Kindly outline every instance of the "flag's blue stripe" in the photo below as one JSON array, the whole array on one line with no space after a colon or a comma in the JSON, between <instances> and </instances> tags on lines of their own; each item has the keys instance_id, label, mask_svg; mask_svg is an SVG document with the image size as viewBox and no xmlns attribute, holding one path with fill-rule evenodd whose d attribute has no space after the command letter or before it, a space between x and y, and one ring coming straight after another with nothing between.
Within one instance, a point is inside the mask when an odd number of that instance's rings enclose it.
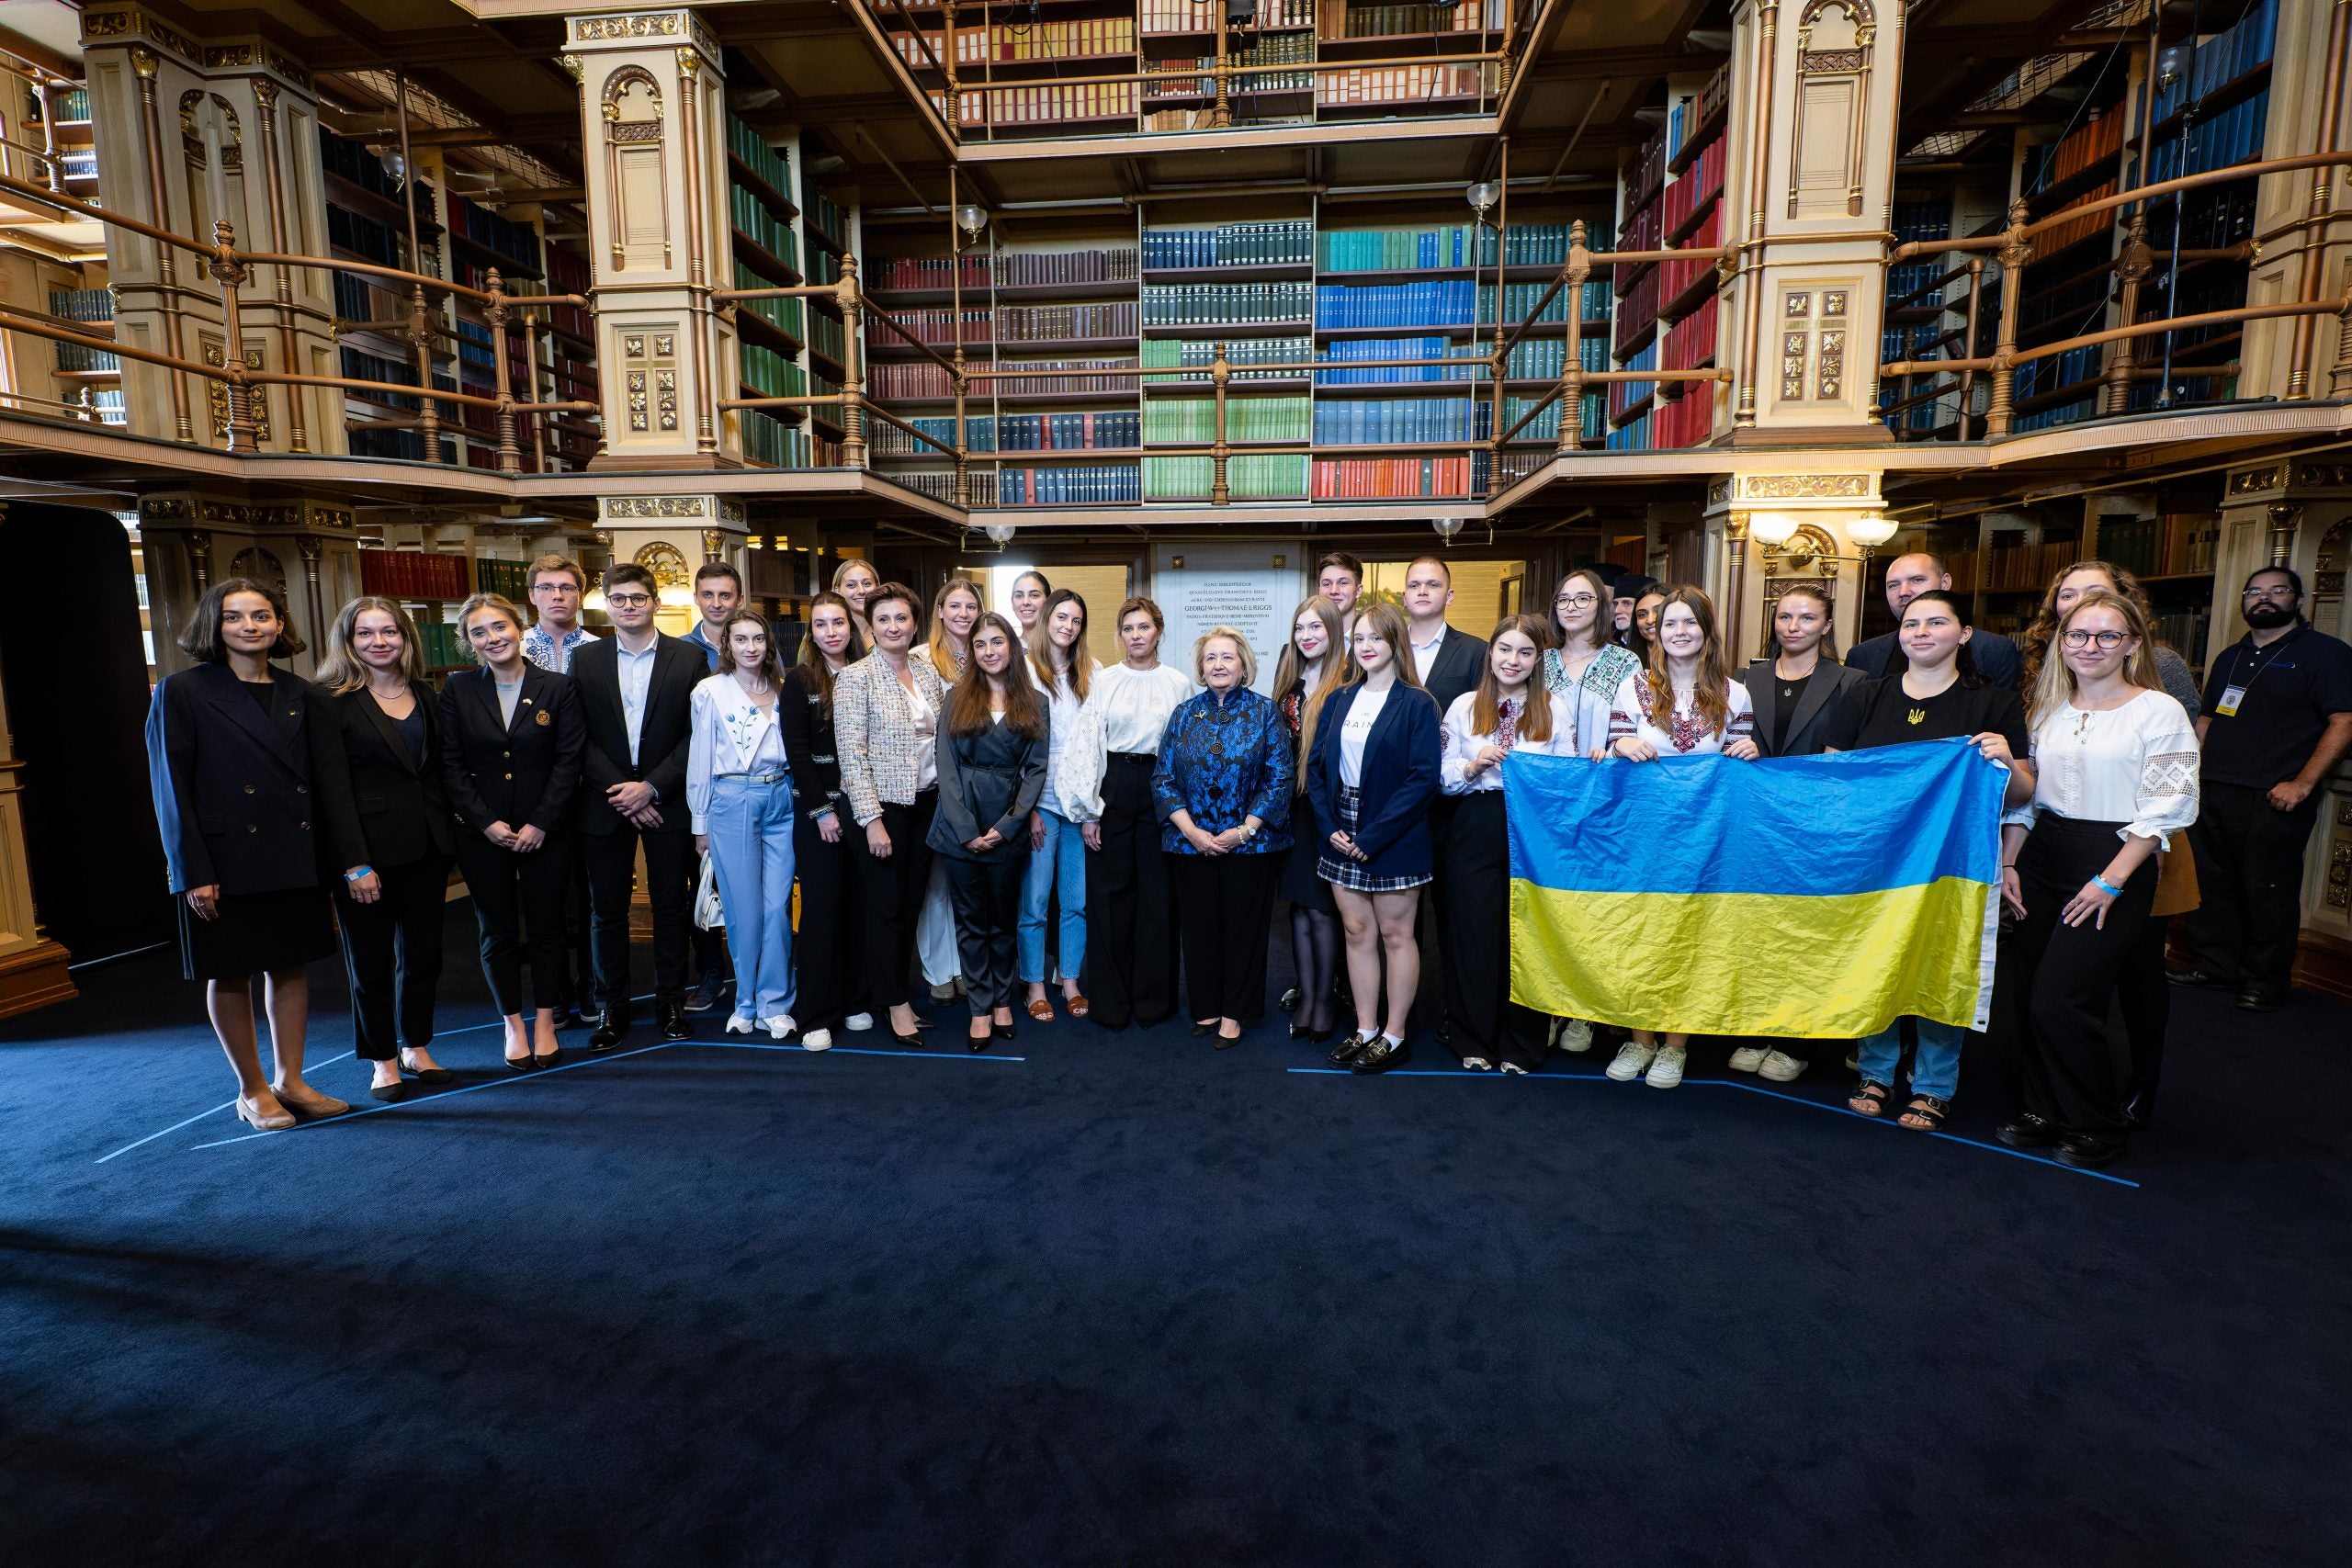
<instances>
[{"instance_id":1,"label":"flag's blue stripe","mask_svg":"<svg viewBox=\"0 0 2352 1568\"><path fill-rule=\"evenodd\" d=\"M1993 884L1999 874L1998 814L2007 774L1965 742L1945 740L1826 756L1745 762L1716 758L1604 762L1514 753L1505 767L1511 875L1544 887L1572 891L1697 894L1731 893L1839 896L1923 885L1949 876Z\"/></svg>"}]
</instances>

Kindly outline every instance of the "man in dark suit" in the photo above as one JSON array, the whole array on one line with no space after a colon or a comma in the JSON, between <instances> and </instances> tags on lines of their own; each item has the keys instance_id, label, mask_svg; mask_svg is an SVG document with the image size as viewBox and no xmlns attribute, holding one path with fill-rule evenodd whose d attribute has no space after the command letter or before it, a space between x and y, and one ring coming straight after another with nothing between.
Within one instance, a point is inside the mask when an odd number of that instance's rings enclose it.
<instances>
[{"instance_id":1,"label":"man in dark suit","mask_svg":"<svg viewBox=\"0 0 2352 1568\"><path fill-rule=\"evenodd\" d=\"M653 932L657 1019L666 1039L690 1038L693 1030L684 1010L691 889L695 867L685 795L692 692L707 671L700 649L656 630L657 586L650 571L628 562L606 572L604 588L616 637L579 648L571 661L586 727L580 819L588 876L595 976L604 1016L589 1043L592 1052L608 1052L620 1043L629 1025L629 907L639 849L645 853Z\"/></svg>"},{"instance_id":2,"label":"man in dark suit","mask_svg":"<svg viewBox=\"0 0 2352 1568\"><path fill-rule=\"evenodd\" d=\"M1930 589L1951 590L1951 578L1941 558L1924 552L1900 556L1889 564L1885 581L1886 601L1898 624L1905 607L1917 595ZM2012 691L2018 690L2022 677L2022 657L2014 641L1999 634L1976 628L1967 645L1978 671L1989 683ZM1890 632L1859 644L1848 654L1847 665L1875 680L1908 668L1896 634Z\"/></svg>"},{"instance_id":3,"label":"man in dark suit","mask_svg":"<svg viewBox=\"0 0 2352 1568\"><path fill-rule=\"evenodd\" d=\"M1454 596L1449 566L1437 556L1421 556L1408 565L1402 597L1414 670L1436 703L1441 719L1457 698L1474 690L1483 675L1487 653L1487 641L1449 627L1444 616ZM1438 940L1447 881L1448 831L1455 802L1441 795L1430 808L1436 877L1419 903L1419 935L1422 962L1419 1004L1426 1019L1435 1009L1439 1038L1450 1041L1449 1021L1442 1016L1443 989Z\"/></svg>"}]
</instances>

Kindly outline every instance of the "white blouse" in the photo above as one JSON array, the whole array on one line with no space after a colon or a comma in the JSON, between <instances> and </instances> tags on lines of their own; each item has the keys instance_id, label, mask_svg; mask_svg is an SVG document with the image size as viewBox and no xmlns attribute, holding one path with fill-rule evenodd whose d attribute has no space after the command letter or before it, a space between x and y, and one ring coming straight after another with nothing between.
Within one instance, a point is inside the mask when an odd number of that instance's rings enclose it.
<instances>
[{"instance_id":1,"label":"white blouse","mask_svg":"<svg viewBox=\"0 0 2352 1568\"><path fill-rule=\"evenodd\" d=\"M1738 681L1728 682L1726 721L1720 731L1702 731L1695 712L1695 705L1678 694L1672 714L1653 714L1646 671L1636 671L1621 683L1611 707L1607 742L1611 745L1623 738L1636 737L1649 744L1661 757L1718 755L1730 741L1753 738L1754 725L1752 704L1746 685Z\"/></svg>"},{"instance_id":2,"label":"white blouse","mask_svg":"<svg viewBox=\"0 0 2352 1568\"><path fill-rule=\"evenodd\" d=\"M918 791L934 788L937 784L936 736L937 710L919 689L900 685L899 689L907 705L920 758Z\"/></svg>"},{"instance_id":3,"label":"white blouse","mask_svg":"<svg viewBox=\"0 0 2352 1568\"><path fill-rule=\"evenodd\" d=\"M1094 709L1105 752L1157 755L1172 711L1199 689L1188 675L1165 662L1146 672L1135 670L1122 662L1096 675L1088 704Z\"/></svg>"},{"instance_id":4,"label":"white blouse","mask_svg":"<svg viewBox=\"0 0 2352 1568\"><path fill-rule=\"evenodd\" d=\"M1457 697L1446 714L1442 728L1441 786L1443 794L1453 795L1502 790L1502 767L1489 767L1474 777L1464 776L1467 767L1483 749L1497 743L1495 732L1478 733L1474 728L1475 691ZM1508 750L1537 755L1577 756L1576 705L1569 694L1543 692L1541 680L1532 683L1535 694L1547 702L1550 719L1550 738L1538 742L1517 733Z\"/></svg>"},{"instance_id":5,"label":"white blouse","mask_svg":"<svg viewBox=\"0 0 2352 1568\"><path fill-rule=\"evenodd\" d=\"M764 709L750 697L731 674L712 674L695 685L690 696L690 734L686 792L693 832L706 833L712 779L725 774L785 773L788 765L776 716L775 696Z\"/></svg>"},{"instance_id":6,"label":"white blouse","mask_svg":"<svg viewBox=\"0 0 2352 1568\"><path fill-rule=\"evenodd\" d=\"M1082 704L1066 673L1057 675L1047 696L1049 714L1047 785L1039 804L1069 822L1087 820L1083 800L1073 800L1064 793L1065 756L1080 728ZM1102 676L1101 665L1088 659L1090 694Z\"/></svg>"},{"instance_id":7,"label":"white blouse","mask_svg":"<svg viewBox=\"0 0 2352 1568\"><path fill-rule=\"evenodd\" d=\"M2067 703L2032 728L2030 754L2035 764L2036 786L2032 800L2006 813L2004 821L2031 827L2041 809L2077 820L2123 823L2118 837L2154 837L2160 849L2169 849L2170 835L2187 829L2198 816L2199 752L2196 733L2180 702L2163 692L2143 691L2120 707L2104 712L2086 712Z\"/></svg>"},{"instance_id":8,"label":"white blouse","mask_svg":"<svg viewBox=\"0 0 2352 1568\"><path fill-rule=\"evenodd\" d=\"M1363 755L1370 735L1394 688L1389 687L1375 691L1368 687L1361 689L1350 708L1340 728L1340 783L1352 789L1361 787Z\"/></svg>"}]
</instances>

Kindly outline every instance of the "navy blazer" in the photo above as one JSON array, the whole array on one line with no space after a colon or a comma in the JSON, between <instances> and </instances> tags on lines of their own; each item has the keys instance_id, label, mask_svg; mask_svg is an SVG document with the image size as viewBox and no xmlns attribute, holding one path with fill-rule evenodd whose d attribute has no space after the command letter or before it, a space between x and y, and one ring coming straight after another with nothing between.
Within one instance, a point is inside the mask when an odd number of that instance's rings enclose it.
<instances>
[{"instance_id":1,"label":"navy blazer","mask_svg":"<svg viewBox=\"0 0 2352 1568\"><path fill-rule=\"evenodd\" d=\"M273 667L271 709L266 714L232 669L224 662L201 664L166 676L154 688L146 730L152 793L173 894L216 885L225 897L321 886L311 734L320 723L317 688L292 673Z\"/></svg>"},{"instance_id":2,"label":"navy blazer","mask_svg":"<svg viewBox=\"0 0 2352 1568\"><path fill-rule=\"evenodd\" d=\"M1363 754L1360 790L1365 814L1352 839L1368 858L1359 867L1374 877L1426 876L1434 869L1430 812L1440 792L1441 716L1430 694L1399 680L1393 687L1370 733ZM1339 689L1325 701L1308 771L1308 791L1324 840L1317 853L1329 851L1329 833L1340 829L1340 736L1347 716L1364 688L1359 681Z\"/></svg>"},{"instance_id":3,"label":"navy blazer","mask_svg":"<svg viewBox=\"0 0 2352 1568\"><path fill-rule=\"evenodd\" d=\"M620 694L617 637L606 637L576 649L570 671L586 730L579 802L580 825L586 832L603 837L622 826L622 818L607 802L606 790L622 782L647 782L653 786L663 823L653 831L685 832L691 822L685 805L685 779L691 742L691 699L694 689L709 673L701 647L658 632L635 765L630 763L627 718Z\"/></svg>"},{"instance_id":4,"label":"navy blazer","mask_svg":"<svg viewBox=\"0 0 2352 1568\"><path fill-rule=\"evenodd\" d=\"M570 678L527 664L512 727L503 722L493 675L486 666L452 673L440 694L443 779L454 815L466 829L478 834L498 820L514 829L535 825L551 838L570 827L581 780L584 729L574 684Z\"/></svg>"},{"instance_id":5,"label":"navy blazer","mask_svg":"<svg viewBox=\"0 0 2352 1568\"><path fill-rule=\"evenodd\" d=\"M424 725L426 743L422 763L413 758L398 728L365 687L340 694L321 691L315 768L336 871L365 864L379 867L407 866L435 853L447 859L454 851L452 816L443 774L440 717L435 694L424 682L411 682L410 689Z\"/></svg>"},{"instance_id":6,"label":"navy blazer","mask_svg":"<svg viewBox=\"0 0 2352 1568\"><path fill-rule=\"evenodd\" d=\"M1967 645L1977 669L1987 682L2013 692L2020 690L2023 668L2022 655L2015 642L2001 634L1974 628ZM1845 664L1872 681L1907 670L1907 656L1902 653L1895 633L1886 633L1856 645L1846 656Z\"/></svg>"}]
</instances>

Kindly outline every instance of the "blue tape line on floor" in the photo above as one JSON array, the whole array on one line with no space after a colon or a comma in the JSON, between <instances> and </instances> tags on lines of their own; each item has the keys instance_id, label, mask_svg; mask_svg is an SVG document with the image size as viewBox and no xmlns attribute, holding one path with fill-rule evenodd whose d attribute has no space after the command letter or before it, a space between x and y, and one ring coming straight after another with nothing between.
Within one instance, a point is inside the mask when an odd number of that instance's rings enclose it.
<instances>
[{"instance_id":1,"label":"blue tape line on floor","mask_svg":"<svg viewBox=\"0 0 2352 1568\"><path fill-rule=\"evenodd\" d=\"M1734 1089L1787 1102L1826 1111L1861 1122L1931 1137L1973 1148L2011 1156L2067 1174L2088 1177L2137 1190L2141 1183L2099 1170L2082 1168L1995 1143L1986 1143L1939 1131L1901 1128L1891 1119L1865 1115L1840 1105L1831 1104L1737 1080L1708 1078L1684 1078L1682 1085ZM1358 1075L1346 1068L1293 1066L1285 1070L1291 1074L1306 1076L1376 1077L1446 1077L1502 1079L1506 1075L1462 1069L1395 1069L1382 1075ZM1509 1076L1525 1081L1614 1083L1604 1076L1589 1074L1537 1073Z\"/></svg>"}]
</instances>

